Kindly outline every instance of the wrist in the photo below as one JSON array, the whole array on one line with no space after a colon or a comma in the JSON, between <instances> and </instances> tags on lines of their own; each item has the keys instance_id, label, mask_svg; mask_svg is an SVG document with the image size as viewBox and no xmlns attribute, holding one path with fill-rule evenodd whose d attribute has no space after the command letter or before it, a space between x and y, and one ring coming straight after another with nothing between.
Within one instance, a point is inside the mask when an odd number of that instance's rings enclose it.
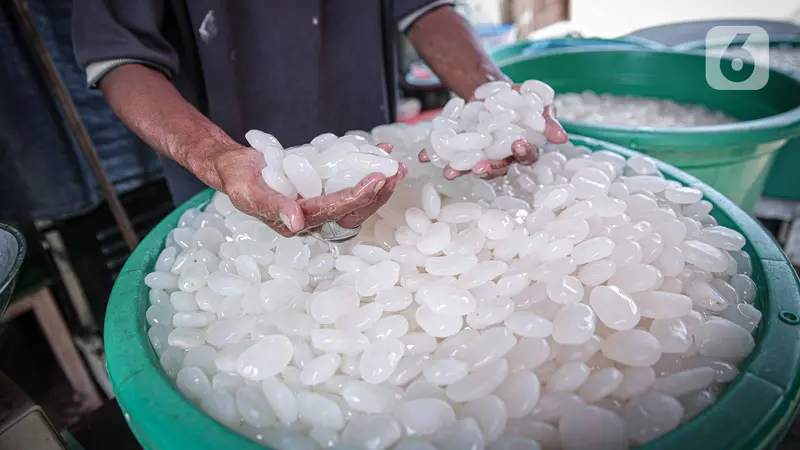
<instances>
[{"instance_id":1,"label":"wrist","mask_svg":"<svg viewBox=\"0 0 800 450\"><path fill-rule=\"evenodd\" d=\"M460 14L452 8L439 8L425 14L409 29L407 35L421 57L447 87L459 97L470 100L475 90L485 82L502 80L508 81L507 77L501 72L487 54L471 27Z\"/></svg>"},{"instance_id":2,"label":"wrist","mask_svg":"<svg viewBox=\"0 0 800 450\"><path fill-rule=\"evenodd\" d=\"M219 191L224 191L225 179L231 158L241 154L245 148L229 138L224 140L212 138L207 138L199 141L179 152L181 156L175 160L191 172L207 185Z\"/></svg>"}]
</instances>

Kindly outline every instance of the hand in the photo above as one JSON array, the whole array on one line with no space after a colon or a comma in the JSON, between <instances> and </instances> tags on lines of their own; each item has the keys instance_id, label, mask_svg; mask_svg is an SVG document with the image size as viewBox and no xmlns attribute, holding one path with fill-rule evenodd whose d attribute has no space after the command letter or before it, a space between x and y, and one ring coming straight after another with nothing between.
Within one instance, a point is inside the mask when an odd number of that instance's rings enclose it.
<instances>
[{"instance_id":1,"label":"hand","mask_svg":"<svg viewBox=\"0 0 800 450\"><path fill-rule=\"evenodd\" d=\"M222 191L229 196L234 206L243 213L258 218L283 236L288 237L304 234L332 220L347 228L351 228L360 224L379 209L390 197L397 182L403 179L407 173L404 165L400 164L400 171L394 177L386 177L378 172L367 176L352 188L314 198L293 200L269 188L260 176L265 164L263 155L253 148L240 146L223 152L214 163L214 169L218 175ZM387 144L379 144L385 150L391 153L391 146Z\"/></svg>"},{"instance_id":2,"label":"hand","mask_svg":"<svg viewBox=\"0 0 800 450\"><path fill-rule=\"evenodd\" d=\"M398 174L391 177L387 177L379 173L373 173L364 178L353 188L314 198L301 200L300 205L308 225L308 229L315 228L330 220L335 219L338 224L345 228L354 228L364 222L389 200L398 182L405 178L408 169L400 162ZM390 144L383 143L376 145L388 153L393 152Z\"/></svg>"},{"instance_id":3,"label":"hand","mask_svg":"<svg viewBox=\"0 0 800 450\"><path fill-rule=\"evenodd\" d=\"M513 163L528 165L534 164L538 157L538 149L530 143L524 140L513 141L511 148L513 155L501 160L484 160L477 163L471 170L463 171L453 169L448 165L443 170L443 175L446 179L451 180L471 172L482 179L490 179L503 176L507 173L509 166ZM554 104L545 108L543 115L546 126L543 134L550 143L561 144L567 142L568 138L567 134L556 118L556 110ZM431 162L426 150L422 150L418 156L419 161L423 163ZM513 85L514 90L518 90L521 85Z\"/></svg>"}]
</instances>

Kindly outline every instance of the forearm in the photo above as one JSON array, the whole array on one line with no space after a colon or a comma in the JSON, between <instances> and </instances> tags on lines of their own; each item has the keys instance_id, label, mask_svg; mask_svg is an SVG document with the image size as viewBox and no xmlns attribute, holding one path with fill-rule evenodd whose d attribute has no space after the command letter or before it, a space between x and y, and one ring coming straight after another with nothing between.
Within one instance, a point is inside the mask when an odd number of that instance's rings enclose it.
<instances>
[{"instance_id":1,"label":"forearm","mask_svg":"<svg viewBox=\"0 0 800 450\"><path fill-rule=\"evenodd\" d=\"M477 87L489 81L506 79L486 53L466 20L451 7L442 7L428 13L412 26L406 35L420 55L444 84L460 97L469 99Z\"/></svg>"},{"instance_id":2,"label":"forearm","mask_svg":"<svg viewBox=\"0 0 800 450\"><path fill-rule=\"evenodd\" d=\"M138 64L127 64L114 69L101 80L99 86L108 103L120 119L135 133L157 151L174 160L195 174L203 182L216 189L221 189L220 178L214 163L223 152L240 146L222 130L184 100L175 88L162 73Z\"/></svg>"}]
</instances>

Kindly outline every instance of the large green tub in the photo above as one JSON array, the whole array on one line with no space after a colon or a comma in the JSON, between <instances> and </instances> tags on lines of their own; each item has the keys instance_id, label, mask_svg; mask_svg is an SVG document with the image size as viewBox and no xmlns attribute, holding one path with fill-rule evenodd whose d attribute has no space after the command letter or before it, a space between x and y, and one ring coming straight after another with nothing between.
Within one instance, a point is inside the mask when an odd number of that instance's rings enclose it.
<instances>
[{"instance_id":1,"label":"large green tub","mask_svg":"<svg viewBox=\"0 0 800 450\"><path fill-rule=\"evenodd\" d=\"M667 177L701 189L707 200L714 204L713 214L720 224L739 230L746 236L748 243L744 249L752 257L754 281L758 287L757 307L763 312L763 320L757 331L755 352L742 364L741 372L720 400L687 424L642 448L649 450L662 449L747 450L768 448L780 440L793 420L800 394L800 283L790 264L768 233L752 218L729 200L707 185L673 167L660 163L659 167ZM175 227L181 214L187 209L207 204L213 194L209 189L179 207L150 232L127 261L113 288L105 319L105 346L108 370L115 395L129 425L144 448L150 450L255 450L264 448L216 422L182 396L162 370L147 338L145 312L148 305L148 290L143 281L146 274L152 270L169 231ZM594 150L607 149L629 157L638 154L618 146L587 138L574 137L573 142L587 146Z\"/></svg>"},{"instance_id":2,"label":"large green tub","mask_svg":"<svg viewBox=\"0 0 800 450\"><path fill-rule=\"evenodd\" d=\"M800 166L800 137L789 142L779 151L765 184L763 195L767 196L800 200L800 179L797 175L797 171ZM784 36L770 36L769 42L764 44L774 49L785 46L800 48L800 35L786 35ZM710 46L725 46L729 43L708 43L704 40L685 43L675 47L675 51L691 51L702 50ZM800 78L800 69L791 73L795 77ZM800 98L796 98L796 102L800 106Z\"/></svg>"},{"instance_id":3,"label":"large green tub","mask_svg":"<svg viewBox=\"0 0 800 450\"><path fill-rule=\"evenodd\" d=\"M747 211L752 211L763 190L765 182L778 150L791 138L800 135L800 81L782 72L771 71L768 84L758 91L718 91L710 87L705 78L706 59L702 52L690 53L641 49L568 49L545 52L532 56L509 60L501 64L501 69L516 82L534 78L547 82L558 92L580 92L586 90L604 93L653 97L703 105L719 110L742 121L734 124L685 128L647 128L603 125L563 120L562 124L569 132L613 142L644 153L673 165L705 181ZM745 70L752 70L752 65L745 63Z\"/></svg>"},{"instance_id":4,"label":"large green tub","mask_svg":"<svg viewBox=\"0 0 800 450\"><path fill-rule=\"evenodd\" d=\"M599 47L608 48L646 48L663 49L667 47L649 40L635 37L623 37L615 39L589 38L568 35L560 38L530 40L526 39L496 47L490 50L490 57L497 63L522 56L527 56L542 51L566 48L589 47L595 48Z\"/></svg>"}]
</instances>

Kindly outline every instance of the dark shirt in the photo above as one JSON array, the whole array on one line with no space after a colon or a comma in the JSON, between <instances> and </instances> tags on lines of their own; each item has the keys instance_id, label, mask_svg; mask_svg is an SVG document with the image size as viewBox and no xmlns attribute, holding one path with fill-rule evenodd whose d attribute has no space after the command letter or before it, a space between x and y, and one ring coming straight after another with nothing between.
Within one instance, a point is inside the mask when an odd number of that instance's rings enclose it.
<instances>
[{"instance_id":1,"label":"dark shirt","mask_svg":"<svg viewBox=\"0 0 800 450\"><path fill-rule=\"evenodd\" d=\"M368 129L394 120L397 88L396 74L395 35L399 20L404 28L429 10L453 2L427 0L137 0L76 0L74 7L73 39L77 61L87 72L90 86L94 86L103 75L120 64L138 62L160 69L171 78L184 96L239 143L246 144L244 136L249 129L259 129L273 134L285 147L303 144L325 131L341 135L351 129ZM164 165L177 204L202 189L202 184L170 161Z\"/></svg>"}]
</instances>

